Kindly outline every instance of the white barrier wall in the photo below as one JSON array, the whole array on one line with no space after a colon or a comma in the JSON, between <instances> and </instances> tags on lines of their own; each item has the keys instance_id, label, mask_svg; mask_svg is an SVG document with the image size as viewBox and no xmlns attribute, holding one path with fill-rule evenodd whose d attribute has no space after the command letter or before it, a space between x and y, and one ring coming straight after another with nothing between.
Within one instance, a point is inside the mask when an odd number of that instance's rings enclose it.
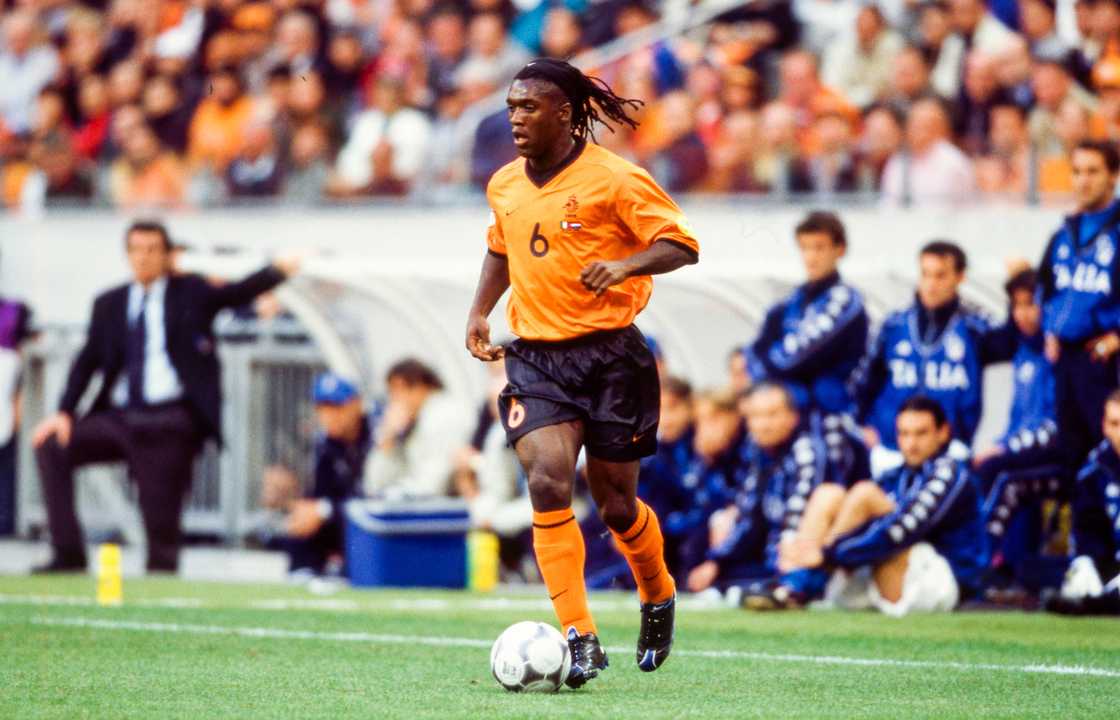
<instances>
[{"instance_id":1,"label":"white barrier wall","mask_svg":"<svg viewBox=\"0 0 1120 720\"><path fill-rule=\"evenodd\" d=\"M288 290L288 302L309 327L331 362L377 388L385 365L408 353L436 363L453 392L472 400L481 396L485 380L481 368L461 349L463 324L483 253L488 210L481 204L472 207L426 208L390 206L302 210L284 208L211 211L166 217L173 236L193 248L184 265L228 276L251 270L273 253L299 248L313 251L305 276ZM639 324L663 343L670 368L705 386L722 381L727 351L752 337L767 305L801 277L791 232L808 207L773 208L735 202L695 202L684 207L701 241L701 263L657 280L654 298ZM904 211L861 208L841 212L848 227L850 249L843 273L865 293L874 319L910 301L919 247L934 237L958 241L971 256L966 297L1002 316L1004 260L1013 255L1036 261L1062 216L1055 208L989 207L982 210ZM107 212L73 212L36 220L0 219L0 293L25 299L33 306L38 324L83 325L95 293L127 278L122 237L130 218ZM991 437L1002 425L1006 410L1008 380L997 371L991 379L981 438ZM494 316L495 336L505 332L500 308Z\"/></svg>"}]
</instances>

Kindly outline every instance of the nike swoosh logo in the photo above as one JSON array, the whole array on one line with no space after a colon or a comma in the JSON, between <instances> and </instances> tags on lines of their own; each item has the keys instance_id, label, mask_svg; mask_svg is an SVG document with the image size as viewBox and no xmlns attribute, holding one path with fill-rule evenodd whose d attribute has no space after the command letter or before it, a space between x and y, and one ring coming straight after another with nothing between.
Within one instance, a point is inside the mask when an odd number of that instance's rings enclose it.
<instances>
[{"instance_id":1,"label":"nike swoosh logo","mask_svg":"<svg viewBox=\"0 0 1120 720\"><path fill-rule=\"evenodd\" d=\"M550 596L550 600L554 601L557 598L564 594L569 590L566 589L562 591L556 594L557 595Z\"/></svg>"}]
</instances>

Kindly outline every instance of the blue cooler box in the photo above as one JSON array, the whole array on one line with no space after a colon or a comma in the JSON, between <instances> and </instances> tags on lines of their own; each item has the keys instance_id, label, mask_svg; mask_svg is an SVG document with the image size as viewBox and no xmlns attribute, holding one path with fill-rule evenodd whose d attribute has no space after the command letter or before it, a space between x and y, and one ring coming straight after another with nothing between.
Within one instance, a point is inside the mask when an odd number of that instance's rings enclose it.
<instances>
[{"instance_id":1,"label":"blue cooler box","mask_svg":"<svg viewBox=\"0 0 1120 720\"><path fill-rule=\"evenodd\" d=\"M466 537L470 524L466 503L460 499L446 498L390 500L351 500L346 505L345 551L350 581L353 586L437 587L462 588L467 585L467 560Z\"/></svg>"}]
</instances>

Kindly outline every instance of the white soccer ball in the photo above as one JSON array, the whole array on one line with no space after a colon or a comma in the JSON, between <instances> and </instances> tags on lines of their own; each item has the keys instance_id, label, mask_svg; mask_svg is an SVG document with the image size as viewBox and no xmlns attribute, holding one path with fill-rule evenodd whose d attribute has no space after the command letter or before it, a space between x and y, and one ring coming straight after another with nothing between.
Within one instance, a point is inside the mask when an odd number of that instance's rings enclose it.
<instances>
[{"instance_id":1,"label":"white soccer ball","mask_svg":"<svg viewBox=\"0 0 1120 720\"><path fill-rule=\"evenodd\" d=\"M510 626L498 638L493 645L490 656L492 674L501 686L510 692L555 692L560 688L570 671L571 659L567 642L556 628L542 622L524 621Z\"/></svg>"}]
</instances>

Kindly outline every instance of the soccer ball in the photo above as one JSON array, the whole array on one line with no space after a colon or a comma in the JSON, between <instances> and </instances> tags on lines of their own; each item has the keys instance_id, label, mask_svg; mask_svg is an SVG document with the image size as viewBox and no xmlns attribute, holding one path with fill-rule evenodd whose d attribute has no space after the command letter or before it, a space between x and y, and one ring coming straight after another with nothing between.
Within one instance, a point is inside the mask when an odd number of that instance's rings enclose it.
<instances>
[{"instance_id":1,"label":"soccer ball","mask_svg":"<svg viewBox=\"0 0 1120 720\"><path fill-rule=\"evenodd\" d=\"M501 686L510 692L556 692L568 676L571 665L571 659L568 644L558 630L542 622L524 621L510 626L498 638L493 645L490 656L492 674Z\"/></svg>"}]
</instances>

